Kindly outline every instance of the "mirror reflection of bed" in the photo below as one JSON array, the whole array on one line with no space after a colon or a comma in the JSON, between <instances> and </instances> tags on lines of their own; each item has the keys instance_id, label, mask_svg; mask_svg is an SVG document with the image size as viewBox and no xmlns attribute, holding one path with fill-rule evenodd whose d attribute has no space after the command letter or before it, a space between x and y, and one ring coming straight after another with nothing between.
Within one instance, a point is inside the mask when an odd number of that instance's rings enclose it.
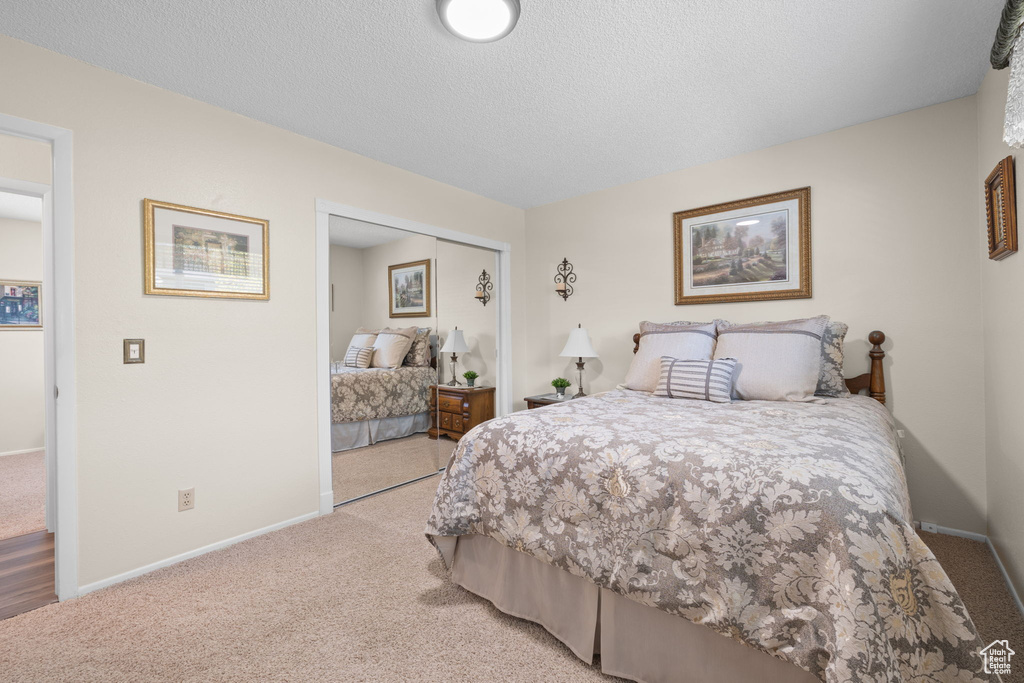
<instances>
[{"instance_id":1,"label":"mirror reflection of bed","mask_svg":"<svg viewBox=\"0 0 1024 683\"><path fill-rule=\"evenodd\" d=\"M469 399L475 414L493 389L496 372L496 304L485 304L474 289L482 273L494 270L495 252L437 239L430 236L336 216L330 217L331 343L331 438L334 502L338 505L436 473L445 466L461 435L454 430L438 437L431 427L439 424L442 417L452 418L437 410L438 385L445 402L451 379L451 354L441 351L457 326L468 350L458 354L455 367L459 389L465 391L467 370L477 373Z\"/></svg>"}]
</instances>

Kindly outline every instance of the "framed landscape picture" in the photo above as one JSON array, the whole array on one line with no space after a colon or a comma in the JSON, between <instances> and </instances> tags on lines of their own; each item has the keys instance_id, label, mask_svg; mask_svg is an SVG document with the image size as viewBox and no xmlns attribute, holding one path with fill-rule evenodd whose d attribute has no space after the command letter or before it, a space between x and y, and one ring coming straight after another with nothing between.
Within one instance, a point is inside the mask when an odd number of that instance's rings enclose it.
<instances>
[{"instance_id":1,"label":"framed landscape picture","mask_svg":"<svg viewBox=\"0 0 1024 683\"><path fill-rule=\"evenodd\" d=\"M989 255L990 260L1000 260L1017 252L1016 202L1013 159L1012 154L1000 161L986 179L984 188L985 198Z\"/></svg>"},{"instance_id":2,"label":"framed landscape picture","mask_svg":"<svg viewBox=\"0 0 1024 683\"><path fill-rule=\"evenodd\" d=\"M269 299L269 222L264 220L144 199L145 293L159 295L254 299Z\"/></svg>"},{"instance_id":3,"label":"framed landscape picture","mask_svg":"<svg viewBox=\"0 0 1024 683\"><path fill-rule=\"evenodd\" d=\"M0 279L0 329L23 329L42 328L41 307L41 282L29 281L4 280Z\"/></svg>"},{"instance_id":4,"label":"framed landscape picture","mask_svg":"<svg viewBox=\"0 0 1024 683\"><path fill-rule=\"evenodd\" d=\"M675 301L676 305L804 298L811 298L810 215L810 187L677 212L674 217Z\"/></svg>"},{"instance_id":5,"label":"framed landscape picture","mask_svg":"<svg viewBox=\"0 0 1024 683\"><path fill-rule=\"evenodd\" d=\"M393 318L412 317L429 317L431 312L430 259L388 266L389 282L389 317Z\"/></svg>"}]
</instances>

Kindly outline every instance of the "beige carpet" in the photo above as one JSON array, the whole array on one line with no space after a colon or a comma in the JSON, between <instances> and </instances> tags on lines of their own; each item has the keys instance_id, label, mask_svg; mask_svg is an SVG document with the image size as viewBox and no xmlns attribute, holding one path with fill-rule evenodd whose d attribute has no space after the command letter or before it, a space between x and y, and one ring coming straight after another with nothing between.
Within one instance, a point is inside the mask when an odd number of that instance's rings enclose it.
<instances>
[{"instance_id":1,"label":"beige carpet","mask_svg":"<svg viewBox=\"0 0 1024 683\"><path fill-rule=\"evenodd\" d=\"M45 490L46 486L44 456L44 450L0 457L0 540L45 529Z\"/></svg>"},{"instance_id":2,"label":"beige carpet","mask_svg":"<svg viewBox=\"0 0 1024 683\"><path fill-rule=\"evenodd\" d=\"M0 679L19 681L542 681L613 680L581 662L539 626L501 614L487 602L450 584L440 561L421 533L438 479L433 478L337 509L333 514L233 546L69 602L49 606L0 623ZM978 615L993 614L992 605L1006 602L1001 581L993 579L981 545L948 547L941 540L933 543L949 566L968 573L957 585L966 596L987 595L969 609ZM971 586L974 571L987 586Z\"/></svg>"},{"instance_id":3,"label":"beige carpet","mask_svg":"<svg viewBox=\"0 0 1024 683\"><path fill-rule=\"evenodd\" d=\"M403 438L384 441L365 447L332 454L334 504L370 493L435 472L446 464L457 442L447 438L432 440L424 433Z\"/></svg>"},{"instance_id":4,"label":"beige carpet","mask_svg":"<svg viewBox=\"0 0 1024 683\"><path fill-rule=\"evenodd\" d=\"M1020 646L1024 646L1024 617L1016 608L992 554L985 543L952 536L919 532L921 537L937 557L965 604L985 644L997 639L1007 639L1014 650L1024 654ZM1024 683L1024 657L1011 659L1011 676L1003 676L1004 683Z\"/></svg>"}]
</instances>

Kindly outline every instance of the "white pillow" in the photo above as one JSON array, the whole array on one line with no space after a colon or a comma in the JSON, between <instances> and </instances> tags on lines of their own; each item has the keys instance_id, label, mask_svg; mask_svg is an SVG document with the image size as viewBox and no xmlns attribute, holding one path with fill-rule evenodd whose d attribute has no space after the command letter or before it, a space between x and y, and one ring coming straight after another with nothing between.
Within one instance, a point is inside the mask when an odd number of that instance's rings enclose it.
<instances>
[{"instance_id":1,"label":"white pillow","mask_svg":"<svg viewBox=\"0 0 1024 683\"><path fill-rule=\"evenodd\" d=\"M661 324L644 321L640 325L640 338L638 351L634 356L625 379L626 388L642 391L652 392L656 389L661 372L661 356L668 356L683 360L711 360L715 349L715 323L681 323Z\"/></svg>"},{"instance_id":2,"label":"white pillow","mask_svg":"<svg viewBox=\"0 0 1024 683\"><path fill-rule=\"evenodd\" d=\"M737 324L718 321L718 341L715 351L715 358L735 358L738 362L734 377L734 396L742 400L813 401L821 364L822 337L829 319L826 315L813 318L769 323Z\"/></svg>"},{"instance_id":3,"label":"white pillow","mask_svg":"<svg viewBox=\"0 0 1024 683\"><path fill-rule=\"evenodd\" d=\"M407 328L384 328L377 336L373 345L374 351L370 367L391 369L400 367L409 351L416 336L418 328L414 326Z\"/></svg>"},{"instance_id":4,"label":"white pillow","mask_svg":"<svg viewBox=\"0 0 1024 683\"><path fill-rule=\"evenodd\" d=\"M379 330L371 330L366 328L360 327L356 331L349 344L349 348L354 346L358 348L364 348L373 347L379 332Z\"/></svg>"}]
</instances>

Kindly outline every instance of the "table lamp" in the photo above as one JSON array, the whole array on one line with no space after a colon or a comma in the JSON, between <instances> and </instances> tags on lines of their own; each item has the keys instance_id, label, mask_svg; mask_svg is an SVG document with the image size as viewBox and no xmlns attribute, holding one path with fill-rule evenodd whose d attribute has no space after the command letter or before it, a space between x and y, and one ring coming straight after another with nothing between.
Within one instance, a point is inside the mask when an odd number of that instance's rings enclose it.
<instances>
[{"instance_id":1,"label":"table lamp","mask_svg":"<svg viewBox=\"0 0 1024 683\"><path fill-rule=\"evenodd\" d=\"M450 362L451 379L447 384L450 386L457 386L463 384L457 380L455 369L457 358L457 353L465 353L470 350L464 338L463 331L458 329L457 325L449 334L444 344L440 350L443 353L451 353Z\"/></svg>"},{"instance_id":2,"label":"table lamp","mask_svg":"<svg viewBox=\"0 0 1024 683\"><path fill-rule=\"evenodd\" d=\"M586 396L582 388L584 364L584 358L598 358L599 356L593 347L588 333L586 329L582 328L580 323L577 329L572 329L564 348L559 355L562 357L577 357L578 383L579 391L572 397L575 398Z\"/></svg>"}]
</instances>

